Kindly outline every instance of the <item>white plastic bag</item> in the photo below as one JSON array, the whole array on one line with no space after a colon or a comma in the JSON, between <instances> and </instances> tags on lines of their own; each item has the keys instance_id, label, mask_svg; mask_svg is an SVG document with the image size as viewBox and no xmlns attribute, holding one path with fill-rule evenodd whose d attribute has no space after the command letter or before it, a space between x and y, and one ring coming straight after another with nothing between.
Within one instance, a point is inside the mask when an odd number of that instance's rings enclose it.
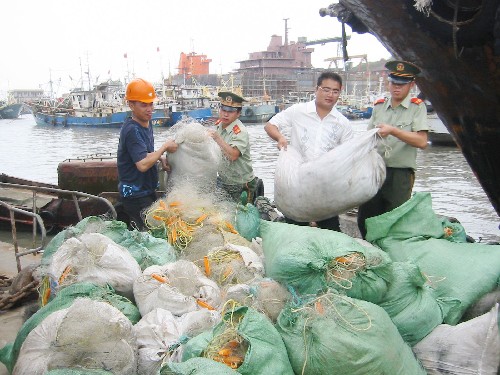
<instances>
[{"instance_id":1,"label":"white plastic bag","mask_svg":"<svg viewBox=\"0 0 500 375\"><path fill-rule=\"evenodd\" d=\"M378 128L365 132L342 144L314 160L305 162L300 152L289 144L287 151L281 150L278 160L275 175L275 188L274 197L277 208L287 217L299 222L305 222L325 220L356 207L372 198L383 184L386 174L385 163L376 150Z\"/></svg>"}]
</instances>

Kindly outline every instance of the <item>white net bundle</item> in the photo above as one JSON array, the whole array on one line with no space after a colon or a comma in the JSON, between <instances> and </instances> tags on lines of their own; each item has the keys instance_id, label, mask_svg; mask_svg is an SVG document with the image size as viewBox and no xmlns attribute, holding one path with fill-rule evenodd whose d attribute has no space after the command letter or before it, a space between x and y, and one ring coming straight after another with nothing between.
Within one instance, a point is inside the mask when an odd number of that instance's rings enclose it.
<instances>
[{"instance_id":1,"label":"white net bundle","mask_svg":"<svg viewBox=\"0 0 500 375\"><path fill-rule=\"evenodd\" d=\"M312 161L306 161L297 149L291 146L285 151L281 151L278 160L275 175L275 190L274 195L277 208L287 217L299 222L307 222L324 220L347 211L364 203L373 197L382 185L386 176L385 163L375 148L377 144L377 129L366 132L344 143Z\"/></svg>"},{"instance_id":2,"label":"white net bundle","mask_svg":"<svg viewBox=\"0 0 500 375\"><path fill-rule=\"evenodd\" d=\"M137 262L127 250L102 234L96 233L87 233L76 237L70 238L64 242L53 255L47 273L59 289L74 283L87 281L103 286L109 284L118 292L128 297L132 297L133 281L141 275L141 269Z\"/></svg>"},{"instance_id":3,"label":"white net bundle","mask_svg":"<svg viewBox=\"0 0 500 375\"><path fill-rule=\"evenodd\" d=\"M218 168L221 161L221 152L220 148L210 136L204 126L192 120L184 120L179 122L171 128L176 143L179 144L177 151L168 155L168 161L172 169L169 175L167 183L167 192L180 181L188 180L195 185L207 187L214 187L216 181Z\"/></svg>"},{"instance_id":4,"label":"white net bundle","mask_svg":"<svg viewBox=\"0 0 500 375\"><path fill-rule=\"evenodd\" d=\"M240 305L243 305L251 307L265 315L274 323L287 302L290 300L291 296L290 292L281 284L274 280L266 278L256 280L250 284L241 284L230 286L227 290L225 300L231 300Z\"/></svg>"},{"instance_id":5,"label":"white net bundle","mask_svg":"<svg viewBox=\"0 0 500 375\"><path fill-rule=\"evenodd\" d=\"M17 375L34 374L46 374L49 370L69 368L96 369L106 370L118 375L132 375L137 373L137 348L135 336L132 330L132 324L126 316L114 307L107 303L85 298L78 298L69 308L56 311L51 314L29 333L21 348L13 373Z\"/></svg>"},{"instance_id":6,"label":"white net bundle","mask_svg":"<svg viewBox=\"0 0 500 375\"><path fill-rule=\"evenodd\" d=\"M154 265L146 268L141 276L136 279L134 283L134 295L137 306L142 316L157 308L162 308L172 312L172 314L180 316L189 312L203 309L216 310L219 306L221 302L220 295L220 290L216 283L205 276L194 263L183 260L179 260L162 266Z\"/></svg>"},{"instance_id":7,"label":"white net bundle","mask_svg":"<svg viewBox=\"0 0 500 375\"><path fill-rule=\"evenodd\" d=\"M264 274L264 268L262 260L253 250L247 247L227 243L225 246L213 248L209 251L204 259L204 265L205 273L219 285L226 287L231 284L249 283L258 278L262 278Z\"/></svg>"},{"instance_id":8,"label":"white net bundle","mask_svg":"<svg viewBox=\"0 0 500 375\"><path fill-rule=\"evenodd\" d=\"M139 349L138 364L138 375L158 374L163 364L170 361L175 362L181 362L183 351L183 344L189 339L211 328L221 320L220 314L216 311L202 310L190 312L180 317L176 317L170 312L161 308L157 308L144 316L133 328L136 336Z\"/></svg>"}]
</instances>

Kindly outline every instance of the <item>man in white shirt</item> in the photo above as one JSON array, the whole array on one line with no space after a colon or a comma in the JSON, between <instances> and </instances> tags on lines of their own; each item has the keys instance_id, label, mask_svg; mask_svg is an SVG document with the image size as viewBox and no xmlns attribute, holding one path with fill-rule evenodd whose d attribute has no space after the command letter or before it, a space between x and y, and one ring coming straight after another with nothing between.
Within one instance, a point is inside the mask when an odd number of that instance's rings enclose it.
<instances>
[{"instance_id":1,"label":"man in white shirt","mask_svg":"<svg viewBox=\"0 0 500 375\"><path fill-rule=\"evenodd\" d=\"M322 73L317 80L316 95L315 100L305 103L298 103L273 116L265 126L265 130L270 137L277 142L277 148L286 150L288 142L282 132L284 128L291 128L290 142L303 156L305 161L312 161L353 137L352 129L347 118L340 113L335 107L342 88L342 79L338 74L326 71ZM314 223L299 223L287 218L287 222L300 225L310 225L333 230L340 231L338 215L328 219Z\"/></svg>"}]
</instances>

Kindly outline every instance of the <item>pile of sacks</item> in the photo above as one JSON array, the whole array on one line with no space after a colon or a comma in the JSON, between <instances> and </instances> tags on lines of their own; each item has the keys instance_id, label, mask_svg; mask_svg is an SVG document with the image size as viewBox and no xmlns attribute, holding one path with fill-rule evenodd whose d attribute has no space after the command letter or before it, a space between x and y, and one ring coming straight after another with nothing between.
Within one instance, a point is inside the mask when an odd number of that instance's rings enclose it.
<instances>
[{"instance_id":1,"label":"pile of sacks","mask_svg":"<svg viewBox=\"0 0 500 375\"><path fill-rule=\"evenodd\" d=\"M38 272L43 284L40 293L41 307L22 327L15 341L0 350L0 359L13 374L402 374L497 374L500 355L497 303L481 315L466 321L461 320L476 301L496 288L500 273L500 246L464 243L458 234L464 229L443 220L433 213L429 196L417 194L405 205L368 223L368 242L329 230L256 220L250 207L240 205L227 212L192 193L186 201L174 193L154 204L147 219L155 235L127 230L124 223L91 217L58 234L48 245ZM240 235L238 223L247 235ZM184 241L176 241L183 232Z\"/></svg>"}]
</instances>

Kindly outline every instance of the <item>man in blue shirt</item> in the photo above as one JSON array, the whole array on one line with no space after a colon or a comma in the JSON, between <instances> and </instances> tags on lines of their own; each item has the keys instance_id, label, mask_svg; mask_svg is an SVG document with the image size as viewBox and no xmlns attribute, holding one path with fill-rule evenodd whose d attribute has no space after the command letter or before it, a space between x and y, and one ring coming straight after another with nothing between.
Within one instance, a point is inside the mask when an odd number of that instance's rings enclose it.
<instances>
[{"instance_id":1,"label":"man in blue shirt","mask_svg":"<svg viewBox=\"0 0 500 375\"><path fill-rule=\"evenodd\" d=\"M171 153L176 151L178 146L173 140L168 140L155 152L154 147L154 138L152 126L150 122L154 109L154 102L157 98L152 84L142 79L134 79L128 84L125 97L132 112L132 116L126 119L121 129L118 147L117 160L119 182L118 187L120 198L124 213L128 216L128 222L129 228L144 229L144 221L142 217L142 211L153 204L156 200L156 191L159 186L157 163L161 161L163 169L169 170L166 158L161 156L167 151Z\"/></svg>"}]
</instances>

